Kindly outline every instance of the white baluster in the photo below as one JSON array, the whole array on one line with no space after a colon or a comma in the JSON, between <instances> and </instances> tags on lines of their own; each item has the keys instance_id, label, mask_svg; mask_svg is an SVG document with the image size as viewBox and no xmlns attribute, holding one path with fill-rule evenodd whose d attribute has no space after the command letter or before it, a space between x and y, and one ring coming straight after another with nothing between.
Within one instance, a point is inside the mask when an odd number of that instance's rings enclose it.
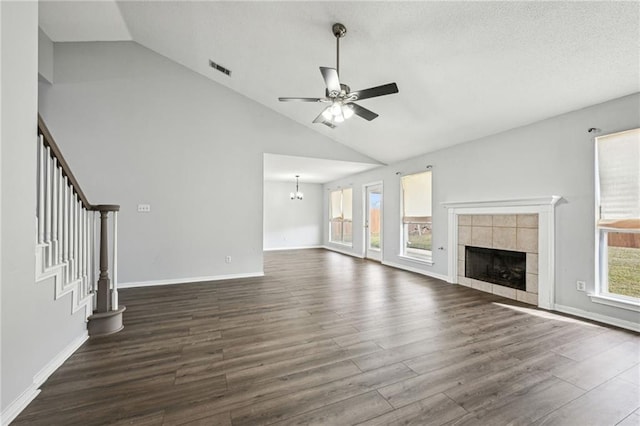
<instances>
[{"instance_id":1,"label":"white baluster","mask_svg":"<svg viewBox=\"0 0 640 426\"><path fill-rule=\"evenodd\" d=\"M53 158L51 175L52 185L52 228L51 232L52 236L51 263L57 265L58 251L58 163L56 158Z\"/></svg>"},{"instance_id":2,"label":"white baluster","mask_svg":"<svg viewBox=\"0 0 640 426\"><path fill-rule=\"evenodd\" d=\"M47 258L46 263L47 267L51 267L51 239L52 217L52 198L51 165L52 161L50 147L46 147L45 168L45 230L46 256Z\"/></svg>"},{"instance_id":3,"label":"white baluster","mask_svg":"<svg viewBox=\"0 0 640 426\"><path fill-rule=\"evenodd\" d=\"M73 193L73 189L70 185L69 190L69 198L68 202L69 214L69 270L70 272L68 281L73 281L75 274L75 250L74 241L75 237L74 216L74 202L75 194Z\"/></svg>"},{"instance_id":4,"label":"white baluster","mask_svg":"<svg viewBox=\"0 0 640 426\"><path fill-rule=\"evenodd\" d=\"M78 278L80 281L80 286L83 287L84 267L84 250L83 241L84 237L83 216L83 210L81 201L78 205L78 249L79 253L78 260Z\"/></svg>"},{"instance_id":5,"label":"white baluster","mask_svg":"<svg viewBox=\"0 0 640 426\"><path fill-rule=\"evenodd\" d=\"M112 289L112 310L118 310L118 301L117 274L118 270L117 253L117 220L118 212L114 210L113 215L113 266Z\"/></svg>"},{"instance_id":6,"label":"white baluster","mask_svg":"<svg viewBox=\"0 0 640 426\"><path fill-rule=\"evenodd\" d=\"M63 261L63 249L64 227L64 190L65 190L64 186L65 182L63 178L62 169L58 167L57 174L57 200L58 220L57 231L58 235L57 250L57 264L61 264Z\"/></svg>"},{"instance_id":7,"label":"white baluster","mask_svg":"<svg viewBox=\"0 0 640 426\"><path fill-rule=\"evenodd\" d=\"M85 259L85 269L86 273L85 284L85 288L83 294L83 298L89 294L91 282L91 275L90 260L92 255L91 246L90 218L91 212L85 209L85 250L86 254Z\"/></svg>"},{"instance_id":8,"label":"white baluster","mask_svg":"<svg viewBox=\"0 0 640 426\"><path fill-rule=\"evenodd\" d=\"M98 231L98 227L96 225L98 212L94 211L92 213L91 229L92 231L92 262L91 269L92 271L91 288L94 295L93 302L93 306L95 307L97 299L97 267L98 249L98 239L96 235Z\"/></svg>"},{"instance_id":9,"label":"white baluster","mask_svg":"<svg viewBox=\"0 0 640 426\"><path fill-rule=\"evenodd\" d=\"M80 228L79 223L80 219L79 214L79 203L77 195L74 198L74 213L75 217L74 221L75 225L74 248L76 256L75 257L75 272L74 279L80 279L80 270L81 256L79 244L80 234Z\"/></svg>"},{"instance_id":10,"label":"white baluster","mask_svg":"<svg viewBox=\"0 0 640 426\"><path fill-rule=\"evenodd\" d=\"M45 155L44 151L43 138L40 134L40 141L38 153L38 243L42 244L44 241L44 223L45 219L44 206L45 191L44 170L44 155Z\"/></svg>"},{"instance_id":11,"label":"white baluster","mask_svg":"<svg viewBox=\"0 0 640 426\"><path fill-rule=\"evenodd\" d=\"M67 271L69 268L69 231L70 227L69 202L69 186L67 177L65 175L63 182L63 196L62 200L63 208L63 260L67 265Z\"/></svg>"}]
</instances>

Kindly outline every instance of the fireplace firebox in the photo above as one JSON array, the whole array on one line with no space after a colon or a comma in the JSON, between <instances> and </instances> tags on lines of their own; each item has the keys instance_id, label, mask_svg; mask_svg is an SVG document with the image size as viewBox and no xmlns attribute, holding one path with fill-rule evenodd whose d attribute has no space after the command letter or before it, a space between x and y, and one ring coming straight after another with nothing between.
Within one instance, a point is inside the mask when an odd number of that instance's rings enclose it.
<instances>
[{"instance_id":1,"label":"fireplace firebox","mask_svg":"<svg viewBox=\"0 0 640 426\"><path fill-rule=\"evenodd\" d=\"M526 291L526 253L512 251L466 246L465 251L465 275L466 277L514 288L519 290Z\"/></svg>"}]
</instances>

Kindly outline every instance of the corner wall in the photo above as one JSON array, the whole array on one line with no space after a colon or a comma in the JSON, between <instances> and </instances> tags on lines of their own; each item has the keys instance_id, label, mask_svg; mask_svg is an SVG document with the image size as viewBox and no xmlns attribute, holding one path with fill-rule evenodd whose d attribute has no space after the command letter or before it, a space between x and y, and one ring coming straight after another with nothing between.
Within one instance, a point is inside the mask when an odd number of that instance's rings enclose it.
<instances>
[{"instance_id":1,"label":"corner wall","mask_svg":"<svg viewBox=\"0 0 640 426\"><path fill-rule=\"evenodd\" d=\"M87 332L82 312L72 315L71 294L55 301L52 279L35 284L35 215L38 55L38 3L34 1L14 2L1 1L0 5L1 27L1 151L1 253L1 326L0 407L4 426L37 395L37 388L68 354L67 349L77 346Z\"/></svg>"},{"instance_id":2,"label":"corner wall","mask_svg":"<svg viewBox=\"0 0 640 426\"><path fill-rule=\"evenodd\" d=\"M440 203L451 202L512 199L556 195L564 197L556 207L556 248L555 297L557 309L602 320L610 318L638 324L638 312L592 303L587 294L595 287L595 202L594 139L587 131L591 126L601 129L604 134L640 127L640 93L628 96L565 114L495 135L472 141L326 184L325 189L350 186L354 189L353 221L354 245L348 251L356 256L363 253L363 227L362 184L382 180L384 185L383 218L383 261L445 279L449 275L447 257L447 213ZM433 265L427 265L400 258L400 182L396 172L409 173L423 171L427 165L433 165ZM576 280L587 281L587 292L576 291ZM324 223L327 227L328 199L325 194ZM328 232L325 228L325 245L332 246L327 240Z\"/></svg>"},{"instance_id":3,"label":"corner wall","mask_svg":"<svg viewBox=\"0 0 640 426\"><path fill-rule=\"evenodd\" d=\"M318 247L322 245L323 217L322 211L323 207L323 189L321 184L301 184L301 190L304 195L304 200L291 200L289 196L290 192L295 189L295 183L264 181L264 249L267 250Z\"/></svg>"}]
</instances>

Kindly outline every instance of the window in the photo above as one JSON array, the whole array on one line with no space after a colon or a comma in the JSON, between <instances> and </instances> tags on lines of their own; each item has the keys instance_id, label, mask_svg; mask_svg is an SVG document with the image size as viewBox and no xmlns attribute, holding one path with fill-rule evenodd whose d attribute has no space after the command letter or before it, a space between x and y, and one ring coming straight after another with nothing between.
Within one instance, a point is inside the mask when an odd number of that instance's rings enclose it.
<instances>
[{"instance_id":1,"label":"window","mask_svg":"<svg viewBox=\"0 0 640 426\"><path fill-rule=\"evenodd\" d=\"M627 301L639 307L640 289L640 128L629 131L598 137L596 143L597 186L596 191L599 215L597 219L597 239L599 258L598 267L599 283L596 293L606 297Z\"/></svg>"},{"instance_id":2,"label":"window","mask_svg":"<svg viewBox=\"0 0 640 426\"><path fill-rule=\"evenodd\" d=\"M348 188L330 192L330 232L329 241L331 242L352 245L352 188Z\"/></svg>"},{"instance_id":3,"label":"window","mask_svg":"<svg viewBox=\"0 0 640 426\"><path fill-rule=\"evenodd\" d=\"M420 260L431 261L432 255L432 171L403 176L401 179L402 195L402 210L403 214L402 219L402 255Z\"/></svg>"}]
</instances>

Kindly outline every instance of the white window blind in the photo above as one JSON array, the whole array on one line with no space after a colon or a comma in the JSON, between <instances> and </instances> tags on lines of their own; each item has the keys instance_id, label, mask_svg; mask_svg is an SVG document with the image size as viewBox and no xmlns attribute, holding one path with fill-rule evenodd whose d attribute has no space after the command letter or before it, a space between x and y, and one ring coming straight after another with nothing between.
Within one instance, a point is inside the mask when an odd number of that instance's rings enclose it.
<instances>
[{"instance_id":1,"label":"white window blind","mask_svg":"<svg viewBox=\"0 0 640 426\"><path fill-rule=\"evenodd\" d=\"M597 138L597 154L600 212L599 225L614 228L640 228L640 128Z\"/></svg>"},{"instance_id":2,"label":"white window blind","mask_svg":"<svg viewBox=\"0 0 640 426\"><path fill-rule=\"evenodd\" d=\"M353 214L352 213L352 189L348 188L343 190L342 194L343 218L346 221L352 221Z\"/></svg>"},{"instance_id":3,"label":"white window blind","mask_svg":"<svg viewBox=\"0 0 640 426\"><path fill-rule=\"evenodd\" d=\"M401 180L403 193L403 223L429 223L432 215L432 172L429 171L420 173L403 176Z\"/></svg>"},{"instance_id":4,"label":"white window blind","mask_svg":"<svg viewBox=\"0 0 640 426\"><path fill-rule=\"evenodd\" d=\"M331 220L338 220L342 219L342 193L341 189L336 191L332 191L330 200L331 208L330 206L331 212Z\"/></svg>"}]
</instances>

